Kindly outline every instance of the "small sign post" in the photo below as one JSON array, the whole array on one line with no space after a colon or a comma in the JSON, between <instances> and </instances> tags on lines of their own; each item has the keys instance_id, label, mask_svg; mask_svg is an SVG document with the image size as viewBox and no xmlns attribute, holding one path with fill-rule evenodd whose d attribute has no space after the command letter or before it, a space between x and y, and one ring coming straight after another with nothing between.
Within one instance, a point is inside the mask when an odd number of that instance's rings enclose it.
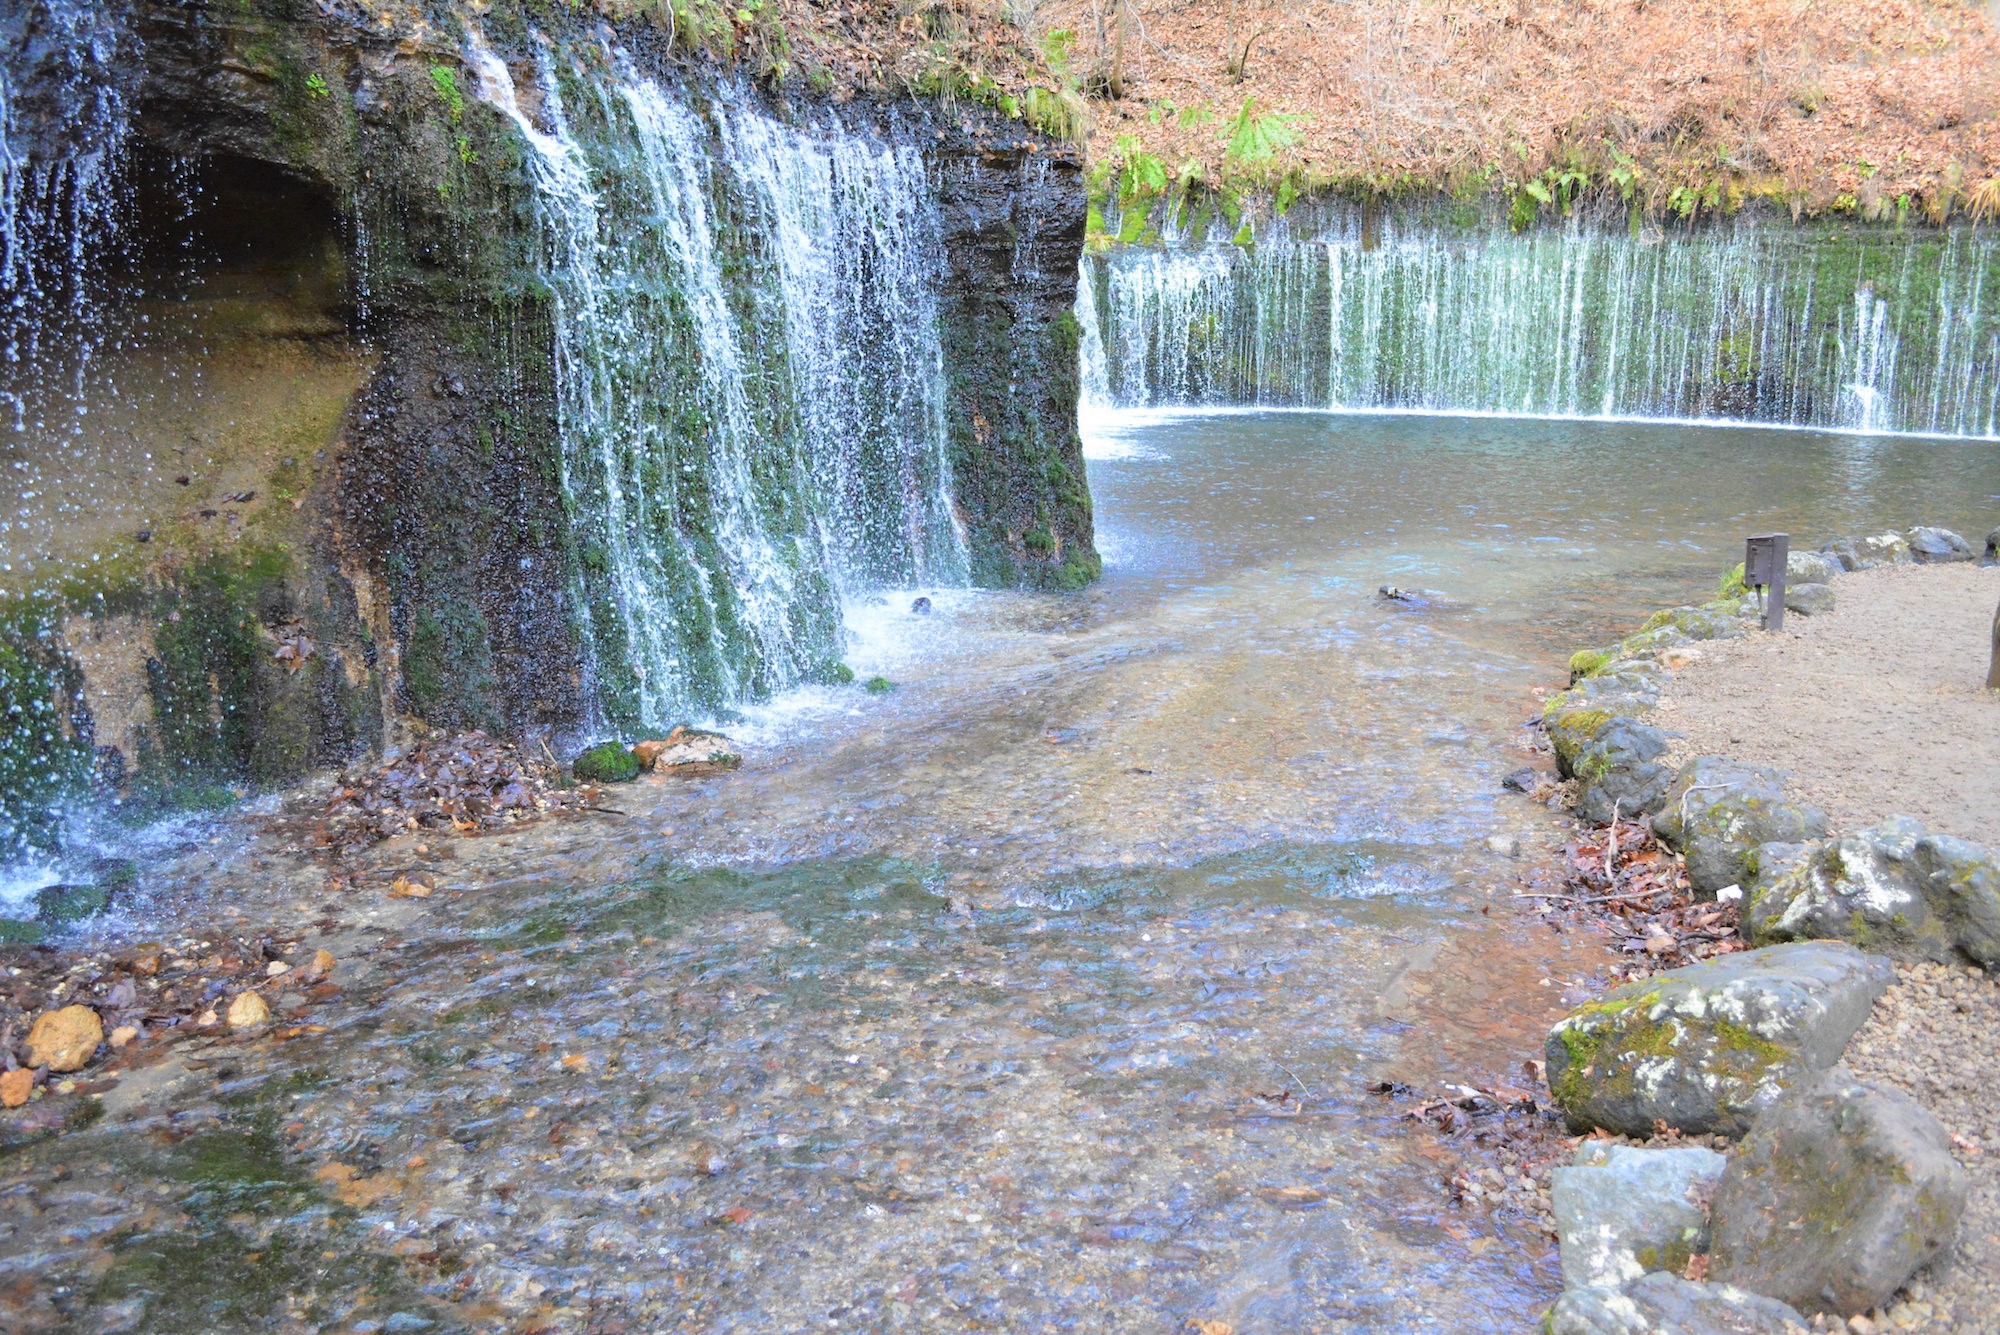
<instances>
[{"instance_id":1,"label":"small sign post","mask_svg":"<svg viewBox=\"0 0 2000 1335\"><path fill-rule=\"evenodd\" d=\"M1782 629L1785 612L1785 581L1790 537L1786 534L1753 535L1747 539L1743 578L1746 586L1757 589L1764 612L1765 627L1774 632Z\"/></svg>"}]
</instances>

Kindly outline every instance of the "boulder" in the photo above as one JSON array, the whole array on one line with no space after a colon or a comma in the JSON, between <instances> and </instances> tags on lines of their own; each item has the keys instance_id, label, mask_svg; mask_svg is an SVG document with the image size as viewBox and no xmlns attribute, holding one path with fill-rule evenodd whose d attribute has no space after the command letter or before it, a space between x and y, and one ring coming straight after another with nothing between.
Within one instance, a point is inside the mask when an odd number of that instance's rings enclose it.
<instances>
[{"instance_id":1,"label":"boulder","mask_svg":"<svg viewBox=\"0 0 2000 1335\"><path fill-rule=\"evenodd\" d=\"M1601 1288L1575 1289L1564 1293L1546 1316L1542 1327L1546 1335L1804 1335L1806 1324L1798 1312L1779 1301L1720 1284L1695 1283L1664 1272L1654 1272L1621 1289Z\"/></svg>"},{"instance_id":2,"label":"boulder","mask_svg":"<svg viewBox=\"0 0 2000 1335\"><path fill-rule=\"evenodd\" d=\"M2000 563L2000 528L1996 528L1987 535L1984 550L1981 559L1982 564L1989 565Z\"/></svg>"},{"instance_id":3,"label":"boulder","mask_svg":"<svg viewBox=\"0 0 2000 1335\"><path fill-rule=\"evenodd\" d=\"M1780 870L1760 876L1750 891L1743 918L1744 934L1756 943L1816 939L1840 939L1899 958L1949 961L1961 954L1986 968L2000 965L2000 862L1978 845L1950 836L1930 834L1915 820L1894 816L1876 828L1814 846Z\"/></svg>"},{"instance_id":4,"label":"boulder","mask_svg":"<svg viewBox=\"0 0 2000 1335\"><path fill-rule=\"evenodd\" d=\"M1788 612L1803 616L1818 616L1830 613L1835 607L1834 591L1825 582L1808 582L1794 585L1788 583L1785 593L1785 605Z\"/></svg>"},{"instance_id":5,"label":"boulder","mask_svg":"<svg viewBox=\"0 0 2000 1335\"><path fill-rule=\"evenodd\" d=\"M644 768L650 771L687 773L736 767L741 763L742 755L728 738L716 733L677 727L667 738L639 742L632 750Z\"/></svg>"},{"instance_id":6,"label":"boulder","mask_svg":"<svg viewBox=\"0 0 2000 1335\"><path fill-rule=\"evenodd\" d=\"M1668 749L1666 733L1628 717L1612 717L1576 750L1569 768L1581 782L1576 808L1586 821L1608 825L1615 814L1624 819L1651 815L1659 809L1673 780L1674 770L1656 762Z\"/></svg>"},{"instance_id":7,"label":"boulder","mask_svg":"<svg viewBox=\"0 0 2000 1335\"><path fill-rule=\"evenodd\" d=\"M1619 1287L1655 1270L1683 1271L1691 1257L1708 1251L1707 1197L1724 1169L1724 1156L1699 1146L1653 1149L1588 1140L1578 1148L1572 1165L1553 1170L1551 1190L1566 1287Z\"/></svg>"},{"instance_id":8,"label":"boulder","mask_svg":"<svg viewBox=\"0 0 2000 1335\"><path fill-rule=\"evenodd\" d=\"M1926 564L1973 561L1977 555L1973 547L1964 537L1950 530L1932 526L1918 526L1907 531L1904 536L1913 560L1919 564Z\"/></svg>"},{"instance_id":9,"label":"boulder","mask_svg":"<svg viewBox=\"0 0 2000 1335\"><path fill-rule=\"evenodd\" d=\"M1788 554L1786 574L1788 586L1808 583L1829 584L1835 576L1843 573L1844 568L1837 559L1822 552L1793 551Z\"/></svg>"},{"instance_id":10,"label":"boulder","mask_svg":"<svg viewBox=\"0 0 2000 1335\"><path fill-rule=\"evenodd\" d=\"M1657 660L1663 655L1690 644L1689 637L1671 624L1659 624L1650 626L1621 640L1611 651L1614 657L1629 660Z\"/></svg>"},{"instance_id":11,"label":"boulder","mask_svg":"<svg viewBox=\"0 0 2000 1335\"><path fill-rule=\"evenodd\" d=\"M58 1072L68 1072L82 1069L104 1039L104 1029L99 1016L89 1007L77 1004L41 1014L33 1024L28 1037L28 1064Z\"/></svg>"},{"instance_id":12,"label":"boulder","mask_svg":"<svg viewBox=\"0 0 2000 1335\"><path fill-rule=\"evenodd\" d=\"M1863 570L1887 566L1910 564L1912 559L1908 542L1899 534L1889 532L1870 537L1844 538L1829 544L1821 550L1837 560L1845 571Z\"/></svg>"},{"instance_id":13,"label":"boulder","mask_svg":"<svg viewBox=\"0 0 2000 1335\"><path fill-rule=\"evenodd\" d=\"M1545 1045L1549 1088L1573 1129L1650 1136L1657 1120L1686 1133L1743 1134L1755 1116L1802 1076L1831 1067L1895 975L1891 963L1839 942L1796 943L1727 955L1619 987L1576 1010L1553 1028Z\"/></svg>"},{"instance_id":14,"label":"boulder","mask_svg":"<svg viewBox=\"0 0 2000 1335\"><path fill-rule=\"evenodd\" d=\"M1820 839L1826 835L1826 816L1818 808L1790 802L1783 796L1781 771L1716 757L1698 757L1685 764L1666 793L1652 823L1656 836L1685 857L1690 883L1698 894L1709 898L1726 885L1747 885L1754 877L1754 849L1770 842L1796 843Z\"/></svg>"},{"instance_id":15,"label":"boulder","mask_svg":"<svg viewBox=\"0 0 2000 1335\"><path fill-rule=\"evenodd\" d=\"M1936 1256L1951 1241L1967 1203L1969 1180L1951 1155L1948 1131L1908 1095L1862 1081L1838 1066L1801 1082L1762 1114L1730 1160L1713 1197L1711 1277L1786 1301L1803 1312L1847 1314L1879 1307L1920 1267Z\"/></svg>"}]
</instances>

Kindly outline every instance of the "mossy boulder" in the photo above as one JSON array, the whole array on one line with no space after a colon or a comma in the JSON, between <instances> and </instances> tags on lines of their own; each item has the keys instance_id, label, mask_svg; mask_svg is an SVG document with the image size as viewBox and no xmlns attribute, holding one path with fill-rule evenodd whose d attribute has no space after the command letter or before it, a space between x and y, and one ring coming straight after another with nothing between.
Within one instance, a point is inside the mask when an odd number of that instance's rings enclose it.
<instances>
[{"instance_id":1,"label":"mossy boulder","mask_svg":"<svg viewBox=\"0 0 2000 1335\"><path fill-rule=\"evenodd\" d=\"M1590 1139L1578 1147L1572 1163L1552 1172L1551 1191L1565 1285L1574 1288L1597 1286L1620 1287L1654 1270L1682 1271L1693 1256L1708 1251L1707 1195L1724 1170L1724 1156L1702 1147L1644 1148Z\"/></svg>"},{"instance_id":2,"label":"mossy boulder","mask_svg":"<svg viewBox=\"0 0 2000 1335\"><path fill-rule=\"evenodd\" d=\"M1626 820L1650 815L1659 809L1674 779L1674 770L1658 762L1668 749L1665 732L1623 716L1611 719L1577 750L1570 768L1580 784L1576 807L1582 818L1597 824L1609 824L1615 816Z\"/></svg>"},{"instance_id":3,"label":"mossy boulder","mask_svg":"<svg viewBox=\"0 0 2000 1335\"><path fill-rule=\"evenodd\" d=\"M642 769L640 759L630 750L617 742L605 742L591 747L578 755L572 763L572 771L577 781L589 783L621 783L635 778Z\"/></svg>"},{"instance_id":4,"label":"mossy boulder","mask_svg":"<svg viewBox=\"0 0 2000 1335\"><path fill-rule=\"evenodd\" d=\"M1541 1326L1546 1335L1799 1335L1806 1321L1785 1303L1726 1285L1693 1282L1664 1272L1654 1272L1621 1289L1599 1287L1569 1290L1553 1306Z\"/></svg>"},{"instance_id":5,"label":"mossy boulder","mask_svg":"<svg viewBox=\"0 0 2000 1335\"><path fill-rule=\"evenodd\" d=\"M1827 831L1826 815L1818 808L1789 801L1784 795L1781 771L1717 757L1698 757L1685 764L1665 794L1652 823L1654 832L1667 846L1683 854L1690 883L1698 894L1710 898L1729 885L1745 885L1754 879L1756 848L1772 842L1800 843L1822 839Z\"/></svg>"},{"instance_id":6,"label":"mossy boulder","mask_svg":"<svg viewBox=\"0 0 2000 1335\"><path fill-rule=\"evenodd\" d=\"M1814 846L1776 875L1760 876L1751 889L1744 916L1745 935L1757 943L1813 939L1843 939L1896 958L1948 961L1961 955L1988 968L2000 965L2000 862L1982 847L1955 837L1931 834L1915 820L1893 817L1876 828Z\"/></svg>"},{"instance_id":7,"label":"mossy boulder","mask_svg":"<svg viewBox=\"0 0 2000 1335\"><path fill-rule=\"evenodd\" d=\"M1554 1027L1545 1046L1549 1087L1574 1130L1604 1129L1634 1136L1652 1135L1657 1121L1690 1134L1746 1132L1755 1116L1801 1077L1832 1066L1895 975L1888 961L1840 943L1792 944L1732 954L1626 985L1578 1009Z\"/></svg>"},{"instance_id":8,"label":"mossy boulder","mask_svg":"<svg viewBox=\"0 0 2000 1335\"><path fill-rule=\"evenodd\" d=\"M1712 1207L1711 1277L1775 1297L1807 1313L1849 1314L1879 1307L1919 1268L1938 1255L1953 1238L1968 1200L1969 1180L1952 1157L1949 1133L1929 1113L1902 1092L1863 1082L1838 1066L1802 1081L1762 1114L1731 1158L1716 1190Z\"/></svg>"},{"instance_id":9,"label":"mossy boulder","mask_svg":"<svg viewBox=\"0 0 2000 1335\"><path fill-rule=\"evenodd\" d=\"M1543 727L1555 750L1559 769L1565 777L1582 777L1577 768L1584 749L1612 720L1632 720L1653 709L1659 697L1658 667L1649 662L1622 659L1604 664L1595 674L1577 680L1571 688L1552 698L1543 710Z\"/></svg>"}]
</instances>

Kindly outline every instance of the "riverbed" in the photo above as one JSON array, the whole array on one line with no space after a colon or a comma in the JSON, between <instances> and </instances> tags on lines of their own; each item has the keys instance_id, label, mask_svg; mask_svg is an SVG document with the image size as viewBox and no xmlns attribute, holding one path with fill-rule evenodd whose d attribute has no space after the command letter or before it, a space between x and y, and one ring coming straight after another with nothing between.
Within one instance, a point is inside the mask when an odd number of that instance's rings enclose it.
<instances>
[{"instance_id":1,"label":"riverbed","mask_svg":"<svg viewBox=\"0 0 2000 1335\"><path fill-rule=\"evenodd\" d=\"M1164 1330L1198 1319L1259 1331L1525 1330L1559 1286L1553 1250L1529 1215L1451 1205L1428 1141L1373 1084L1490 1080L1519 1059L1595 963L1594 946L1518 917L1507 898L1560 819L1499 786L1535 754L1524 720L1573 647L1610 640L1655 607L1704 598L1752 531L1789 530L1800 547L1837 534L1933 522L1982 536L2000 510L2000 455L1972 442L1608 423L1290 413L1137 414L1091 421L1088 450L1106 577L1077 596L906 589L852 607L849 664L896 690L813 688L724 721L749 753L739 772L615 788L593 817L477 840L395 839L361 860L353 890L243 817L161 856L105 942L198 939L209 924L271 921L336 954L341 994L314 1007L321 1033L177 1047L171 1060L121 1076L100 1122L0 1158L0 1291L22 1328L185 1330ZM391 900L381 889L395 870L427 872L437 895Z\"/></svg>"}]
</instances>

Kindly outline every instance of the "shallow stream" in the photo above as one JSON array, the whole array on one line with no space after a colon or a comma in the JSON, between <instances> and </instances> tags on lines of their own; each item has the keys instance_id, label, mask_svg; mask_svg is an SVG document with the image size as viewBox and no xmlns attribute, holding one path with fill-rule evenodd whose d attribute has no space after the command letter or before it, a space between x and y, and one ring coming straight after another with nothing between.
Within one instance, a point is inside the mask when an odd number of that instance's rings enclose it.
<instances>
[{"instance_id":1,"label":"shallow stream","mask_svg":"<svg viewBox=\"0 0 2000 1335\"><path fill-rule=\"evenodd\" d=\"M1506 900L1522 865L1488 849L1490 836L1546 846L1556 818L1498 785L1530 757L1522 722L1571 649L1608 640L1656 607L1707 597L1747 533L1787 529L1796 543L1927 522L1981 537L2000 516L2000 452L1962 441L1520 420L1250 413L1095 421L1090 463L1107 575L1081 596L917 591L853 612L850 664L898 683L888 696L815 689L736 722L750 757L739 773L615 789L606 814L482 840L384 845L373 865L431 870L443 892L418 904L360 890L329 909L322 871L229 833L157 864L152 904L116 932L177 938L230 913L318 919L345 991L314 1012L326 1033L199 1049L124 1079L97 1125L0 1156L0 1312L66 1329L1169 1331L1197 1318L1252 1331L1524 1331L1558 1286L1553 1253L1528 1219L1450 1206L1428 1146L1368 1084L1490 1079L1527 1054L1596 948L1529 925ZM1419 611L1379 603L1378 585L1441 590L1451 602Z\"/></svg>"}]
</instances>

